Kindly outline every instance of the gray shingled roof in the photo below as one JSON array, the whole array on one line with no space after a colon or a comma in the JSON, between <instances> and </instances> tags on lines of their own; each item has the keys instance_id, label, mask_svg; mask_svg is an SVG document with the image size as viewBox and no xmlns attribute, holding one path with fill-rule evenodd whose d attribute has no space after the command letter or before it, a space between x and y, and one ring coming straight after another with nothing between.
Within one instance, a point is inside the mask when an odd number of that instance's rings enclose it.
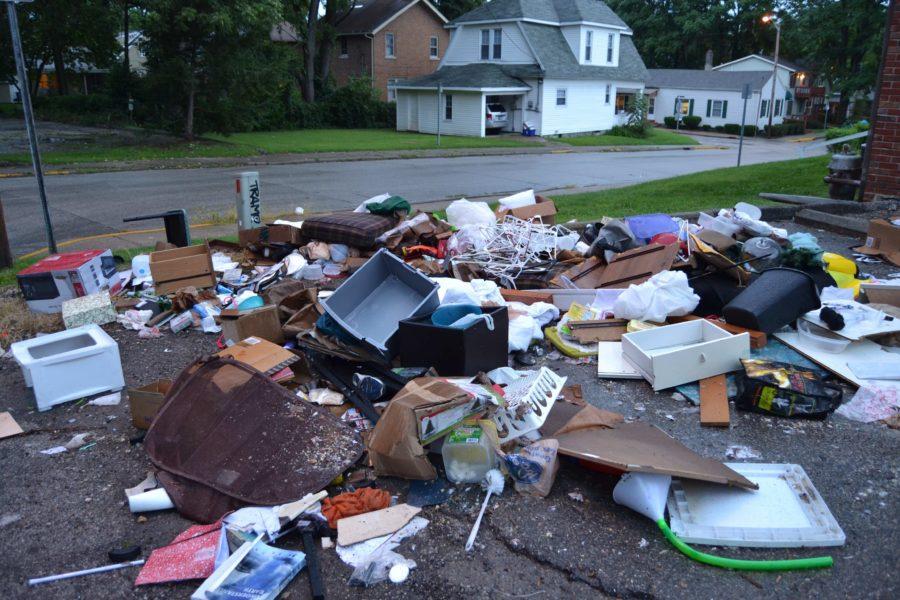
<instances>
[{"instance_id":1,"label":"gray shingled roof","mask_svg":"<svg viewBox=\"0 0 900 600\"><path fill-rule=\"evenodd\" d=\"M454 20L449 24L454 25L468 22L521 19L529 19L556 23L579 22L594 22L623 27L627 26L606 3L599 0L492 0Z\"/></svg>"},{"instance_id":2,"label":"gray shingled roof","mask_svg":"<svg viewBox=\"0 0 900 600\"><path fill-rule=\"evenodd\" d=\"M540 69L535 65L503 65L495 63L474 63L460 66L446 66L426 76L397 83L402 87L412 87L428 89L435 89L439 83L448 88L516 88L531 87L522 80L528 78L534 79L541 76Z\"/></svg>"},{"instance_id":3,"label":"gray shingled roof","mask_svg":"<svg viewBox=\"0 0 900 600\"><path fill-rule=\"evenodd\" d=\"M700 89L706 90L741 91L744 85L750 83L752 91L759 91L772 76L772 71L721 71L685 69L649 69L646 84L648 88Z\"/></svg>"},{"instance_id":4,"label":"gray shingled roof","mask_svg":"<svg viewBox=\"0 0 900 600\"><path fill-rule=\"evenodd\" d=\"M578 79L600 79L622 81L644 81L647 77L647 70L630 36L624 35L619 36L620 42L618 66L588 65L581 65L565 39L559 27L525 22L521 24L529 43L534 50L543 69L545 78Z\"/></svg>"}]
</instances>

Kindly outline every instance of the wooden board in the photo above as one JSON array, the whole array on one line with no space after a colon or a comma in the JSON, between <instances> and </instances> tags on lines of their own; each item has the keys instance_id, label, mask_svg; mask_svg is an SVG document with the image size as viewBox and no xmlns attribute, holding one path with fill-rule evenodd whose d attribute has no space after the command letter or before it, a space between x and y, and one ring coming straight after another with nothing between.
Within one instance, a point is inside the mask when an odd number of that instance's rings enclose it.
<instances>
[{"instance_id":1,"label":"wooden board","mask_svg":"<svg viewBox=\"0 0 900 600\"><path fill-rule=\"evenodd\" d=\"M341 546L346 546L396 532L404 526L421 511L421 507L413 507L407 504L400 504L395 506L350 517L339 519L337 523L338 533L337 543Z\"/></svg>"},{"instance_id":2,"label":"wooden board","mask_svg":"<svg viewBox=\"0 0 900 600\"><path fill-rule=\"evenodd\" d=\"M702 426L721 427L728 427L730 423L729 404L728 405L726 376L724 374L700 380L700 422Z\"/></svg>"}]
</instances>

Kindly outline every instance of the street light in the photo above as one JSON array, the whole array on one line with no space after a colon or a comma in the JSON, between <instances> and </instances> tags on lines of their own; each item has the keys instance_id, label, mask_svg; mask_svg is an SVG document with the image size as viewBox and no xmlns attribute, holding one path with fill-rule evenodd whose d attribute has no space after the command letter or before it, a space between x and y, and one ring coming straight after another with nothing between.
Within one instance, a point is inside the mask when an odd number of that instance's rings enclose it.
<instances>
[{"instance_id":1,"label":"street light","mask_svg":"<svg viewBox=\"0 0 900 600\"><path fill-rule=\"evenodd\" d=\"M778 79L778 65L780 46L781 24L772 13L762 16L762 23L767 24L772 23L776 29L776 40L774 56L773 77L770 100L768 108L768 133L767 137L772 138L772 132L776 84Z\"/></svg>"}]
</instances>

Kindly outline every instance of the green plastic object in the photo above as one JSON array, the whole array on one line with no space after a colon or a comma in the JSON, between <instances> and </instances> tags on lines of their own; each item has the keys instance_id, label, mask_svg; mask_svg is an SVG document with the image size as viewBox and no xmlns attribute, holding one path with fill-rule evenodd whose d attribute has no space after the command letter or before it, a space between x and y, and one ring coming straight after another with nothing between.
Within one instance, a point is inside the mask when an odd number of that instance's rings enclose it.
<instances>
[{"instance_id":1,"label":"green plastic object","mask_svg":"<svg viewBox=\"0 0 900 600\"><path fill-rule=\"evenodd\" d=\"M779 560L749 560L725 558L697 551L678 538L671 530L665 519L657 519L657 524L669 542L685 555L696 561L713 566L727 569L747 571L781 571L826 568L833 566L833 558L829 556L799 559Z\"/></svg>"}]
</instances>

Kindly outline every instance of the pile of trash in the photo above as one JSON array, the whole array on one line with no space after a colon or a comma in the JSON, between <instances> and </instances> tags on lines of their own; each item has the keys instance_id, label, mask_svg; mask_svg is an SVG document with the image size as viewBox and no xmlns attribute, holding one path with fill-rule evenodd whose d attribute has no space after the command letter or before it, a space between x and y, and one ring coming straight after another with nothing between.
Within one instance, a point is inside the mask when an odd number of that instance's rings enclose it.
<instances>
[{"instance_id":1,"label":"pile of trash","mask_svg":"<svg viewBox=\"0 0 900 600\"><path fill-rule=\"evenodd\" d=\"M675 392L699 406L699 426L729 427L731 399L737 409L776 417L826 419L834 410L859 421L898 421L900 284L862 275L853 259L823 251L814 236L770 226L758 208L745 202L693 222L663 214L640 215L588 224L556 225L553 202L529 190L500 200L497 208L463 199L449 204L445 216L415 211L405 199L385 193L365 201L356 210L240 230L238 244L219 240L134 257L128 271L117 271L109 250L58 256L21 272L19 283L32 310L61 311L67 330L14 344L11 348L40 409L125 387L117 344L101 326L122 327L146 339L196 330L216 336L219 350L147 386L127 390L135 428L147 430L143 443L153 470L145 481L125 492L132 512L174 509L197 524L144 560L125 552L120 566L142 566L136 585L203 579L193 597L273 597L306 567L313 597L325 597L317 553L334 550L352 569L348 583L365 586L406 581L417 564L402 555L402 542L428 527L421 508L446 501L455 485L484 484L485 499L464 549L476 552L478 527L489 499L510 485L516 493L547 497L561 461L622 476L612 499L651 518L673 545L695 561L736 570L780 570L828 567L832 558L740 562L695 551L686 544L787 547L841 545L846 537L801 466L720 462L700 455L652 425L595 407L544 362L557 357L596 371L599 378L645 380L653 390ZM814 518L802 526L785 515L761 528L738 518L802 494ZM900 227L887 221L889 228L860 252L890 260ZM729 527L715 527L706 506L741 505ZM405 502L383 489L378 480L389 477L411 481ZM300 535L305 551L280 549L278 539ZM74 285L62 290L55 271L64 271ZM860 390L842 406L848 384Z\"/></svg>"}]
</instances>

